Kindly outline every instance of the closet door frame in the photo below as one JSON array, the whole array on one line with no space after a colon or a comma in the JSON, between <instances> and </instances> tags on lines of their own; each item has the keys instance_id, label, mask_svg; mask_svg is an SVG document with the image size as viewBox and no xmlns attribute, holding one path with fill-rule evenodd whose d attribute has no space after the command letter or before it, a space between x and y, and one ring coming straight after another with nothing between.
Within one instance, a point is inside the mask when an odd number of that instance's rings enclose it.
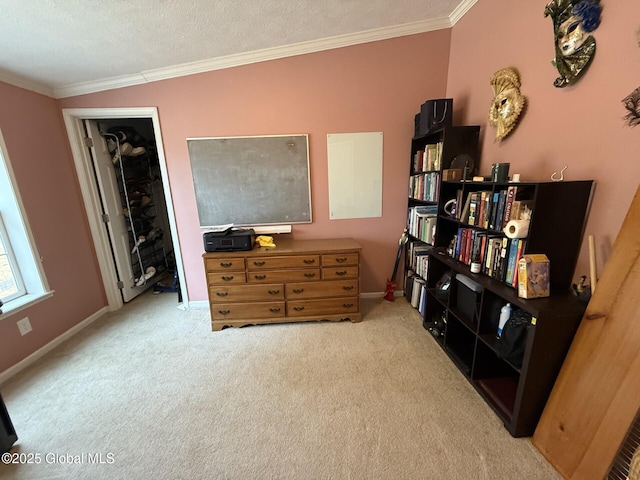
<instances>
[{"instance_id":1,"label":"closet door frame","mask_svg":"<svg viewBox=\"0 0 640 480\"><path fill-rule=\"evenodd\" d=\"M147 118L152 120L164 191L178 275L182 300L179 308L188 308L189 300L186 288L184 270L177 230L174 207L169 183L157 108L153 107L136 107L132 108L83 108L63 109L63 117L69 139L71 149L96 253L108 304L108 311L118 310L124 305L119 288L115 265L111 251L110 241L102 220L102 210L99 192L93 179L92 160L84 141L84 120L117 119Z\"/></svg>"}]
</instances>

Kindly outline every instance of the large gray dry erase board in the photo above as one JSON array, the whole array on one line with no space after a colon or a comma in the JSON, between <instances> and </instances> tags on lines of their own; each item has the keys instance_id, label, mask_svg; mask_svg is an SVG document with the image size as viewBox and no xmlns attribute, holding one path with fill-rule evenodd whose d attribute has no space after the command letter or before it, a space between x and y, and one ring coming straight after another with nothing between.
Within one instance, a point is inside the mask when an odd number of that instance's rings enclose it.
<instances>
[{"instance_id":1,"label":"large gray dry erase board","mask_svg":"<svg viewBox=\"0 0 640 480\"><path fill-rule=\"evenodd\" d=\"M311 223L311 210L307 135L279 135L273 136L210 138L191 138L187 140L199 217L200 226L207 227L232 223L238 225L260 225L302 223Z\"/></svg>"}]
</instances>

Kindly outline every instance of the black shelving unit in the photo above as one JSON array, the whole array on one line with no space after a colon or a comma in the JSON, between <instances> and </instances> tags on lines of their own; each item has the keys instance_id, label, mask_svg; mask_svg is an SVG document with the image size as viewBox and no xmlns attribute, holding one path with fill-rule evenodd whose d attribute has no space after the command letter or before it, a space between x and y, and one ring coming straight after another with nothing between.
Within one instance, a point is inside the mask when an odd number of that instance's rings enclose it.
<instances>
[{"instance_id":1,"label":"black shelving unit","mask_svg":"<svg viewBox=\"0 0 640 480\"><path fill-rule=\"evenodd\" d=\"M472 169L460 181L443 180L443 170L477 158L479 127L449 127L412 140L407 221L410 235L405 258L405 294L423 316L423 325L467 379L501 419L512 436L519 437L532 435L587 305L569 292L582 240L593 187L593 181L551 182L505 182L473 181ZM513 244L521 248L520 254L546 254L550 263L550 297L524 300L518 296L517 275L499 263L487 262L484 253L490 238L509 250ZM501 352L496 338L501 307L510 302L515 313L526 318L526 342L521 363L508 360ZM503 229L506 223L497 207L501 196L504 209L509 198L509 208L522 208L524 218L529 221L527 234L516 240L507 239ZM470 268L473 258L471 247L475 238L486 240L475 252L483 251L480 273L472 273ZM441 156L437 163L419 161L424 150L436 143ZM429 215L429 238L416 226L416 207L422 208L420 223ZM465 276L478 289L471 291L457 275ZM456 210L444 207L455 202ZM420 292L418 301L416 295L416 283Z\"/></svg>"},{"instance_id":2,"label":"black shelving unit","mask_svg":"<svg viewBox=\"0 0 640 480\"><path fill-rule=\"evenodd\" d=\"M11 448L18 438L15 429L9 416L8 412L1 395L0 396L0 452L8 452Z\"/></svg>"}]
</instances>

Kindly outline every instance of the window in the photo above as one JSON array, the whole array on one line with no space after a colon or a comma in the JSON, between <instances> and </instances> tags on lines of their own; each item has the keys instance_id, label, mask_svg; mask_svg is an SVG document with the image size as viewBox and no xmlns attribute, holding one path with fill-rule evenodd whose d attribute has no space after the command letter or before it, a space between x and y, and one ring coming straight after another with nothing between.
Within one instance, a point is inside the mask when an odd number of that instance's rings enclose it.
<instances>
[{"instance_id":1,"label":"window","mask_svg":"<svg viewBox=\"0 0 640 480\"><path fill-rule=\"evenodd\" d=\"M8 236L0 214L0 298L4 304L27 293L26 292L18 265L8 240Z\"/></svg>"},{"instance_id":2,"label":"window","mask_svg":"<svg viewBox=\"0 0 640 480\"><path fill-rule=\"evenodd\" d=\"M4 140L0 131L0 194L0 299L4 305L2 307L2 317L26 307L51 295L48 288L36 249L31 234L15 180Z\"/></svg>"}]
</instances>

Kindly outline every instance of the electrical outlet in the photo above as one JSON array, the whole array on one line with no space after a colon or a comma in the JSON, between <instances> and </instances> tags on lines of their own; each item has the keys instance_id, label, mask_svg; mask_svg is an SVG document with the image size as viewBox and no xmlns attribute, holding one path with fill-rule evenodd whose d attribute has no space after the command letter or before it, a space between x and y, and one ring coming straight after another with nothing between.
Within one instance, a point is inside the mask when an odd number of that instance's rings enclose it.
<instances>
[{"instance_id":1,"label":"electrical outlet","mask_svg":"<svg viewBox=\"0 0 640 480\"><path fill-rule=\"evenodd\" d=\"M25 317L17 322L17 325L21 335L23 336L28 333L32 331L32 327L30 323L29 317Z\"/></svg>"}]
</instances>

